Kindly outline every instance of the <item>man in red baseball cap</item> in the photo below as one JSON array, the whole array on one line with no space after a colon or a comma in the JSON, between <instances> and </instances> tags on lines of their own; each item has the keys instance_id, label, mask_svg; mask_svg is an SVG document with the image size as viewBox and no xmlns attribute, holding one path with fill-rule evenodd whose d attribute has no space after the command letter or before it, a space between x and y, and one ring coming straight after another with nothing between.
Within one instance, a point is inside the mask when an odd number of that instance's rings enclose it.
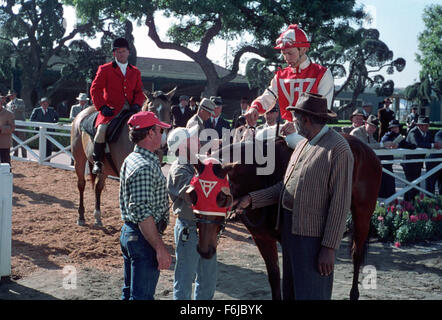
<instances>
[{"instance_id":1,"label":"man in red baseball cap","mask_svg":"<svg viewBox=\"0 0 442 320\"><path fill-rule=\"evenodd\" d=\"M300 95L304 92L319 94L327 98L328 107L330 110L334 88L333 77L330 70L316 63L312 63L306 54L310 46L310 42L305 32L296 24L291 24L279 37L276 41L275 49L280 50L284 59L288 66L284 69L279 69L268 87L263 94L254 100L245 115L248 122L255 122L258 117L274 107L277 101L279 102L281 117L291 122L282 127L282 133L286 135L294 131L291 121L293 121L291 113L287 109L288 106L295 106Z\"/></svg>"},{"instance_id":2,"label":"man in red baseball cap","mask_svg":"<svg viewBox=\"0 0 442 320\"><path fill-rule=\"evenodd\" d=\"M122 300L150 300L154 298L155 290L161 270L169 268L172 260L171 256L162 240L161 235L169 221L169 206L166 179L162 172L158 156L154 152L161 146L162 128L171 128L168 124L161 122L153 112L144 111L135 114L128 120L130 140L136 144L133 152L128 155L122 165L120 172L120 207L122 219L124 223L121 231L120 242L124 263L124 282L122 293Z\"/></svg>"}]
</instances>

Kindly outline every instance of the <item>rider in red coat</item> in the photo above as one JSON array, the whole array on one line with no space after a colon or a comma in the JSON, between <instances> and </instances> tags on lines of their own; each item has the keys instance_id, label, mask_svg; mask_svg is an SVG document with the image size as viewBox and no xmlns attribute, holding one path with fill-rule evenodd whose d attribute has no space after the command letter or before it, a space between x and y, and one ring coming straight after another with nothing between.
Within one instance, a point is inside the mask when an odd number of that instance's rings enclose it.
<instances>
[{"instance_id":1,"label":"rider in red coat","mask_svg":"<svg viewBox=\"0 0 442 320\"><path fill-rule=\"evenodd\" d=\"M91 86L90 92L93 103L95 107L99 112L96 121L97 132L94 138L94 151L93 155L94 163L92 173L96 174L102 172L102 166L106 144L105 140L106 130L110 121L120 113L124 109L138 112L145 99L143 92L143 85L141 81L141 74L138 68L128 63L129 51L129 45L126 39L122 38L116 38L113 43L113 54L115 61L104 64L99 67Z\"/></svg>"}]
</instances>

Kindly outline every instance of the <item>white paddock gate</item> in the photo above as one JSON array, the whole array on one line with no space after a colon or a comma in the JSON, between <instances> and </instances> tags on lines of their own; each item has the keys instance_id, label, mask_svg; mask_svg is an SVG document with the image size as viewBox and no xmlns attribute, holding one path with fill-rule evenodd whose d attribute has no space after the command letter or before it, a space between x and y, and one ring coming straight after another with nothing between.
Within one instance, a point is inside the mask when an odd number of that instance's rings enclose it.
<instances>
[{"instance_id":1,"label":"white paddock gate","mask_svg":"<svg viewBox=\"0 0 442 320\"><path fill-rule=\"evenodd\" d=\"M11 272L11 244L12 222L12 175L9 164L2 164L0 166L0 278L10 276Z\"/></svg>"},{"instance_id":2,"label":"white paddock gate","mask_svg":"<svg viewBox=\"0 0 442 320\"><path fill-rule=\"evenodd\" d=\"M40 164L68 170L74 170L73 166L70 165L70 159L73 159L70 149L70 144L64 146L55 139L55 136L61 136L70 137L71 124L59 124L40 122L35 122L15 120L16 131L32 133L32 136L23 141L14 134L12 136L13 140L17 142L17 146L11 149L11 156L14 160L38 162ZM21 147L24 147L27 151L28 157L26 158L13 156L14 151ZM46 145L49 140L56 148L51 155L46 155ZM38 140L38 150L31 149L29 145L34 140ZM48 131L48 129L53 129L57 130L56 132Z\"/></svg>"}]
</instances>

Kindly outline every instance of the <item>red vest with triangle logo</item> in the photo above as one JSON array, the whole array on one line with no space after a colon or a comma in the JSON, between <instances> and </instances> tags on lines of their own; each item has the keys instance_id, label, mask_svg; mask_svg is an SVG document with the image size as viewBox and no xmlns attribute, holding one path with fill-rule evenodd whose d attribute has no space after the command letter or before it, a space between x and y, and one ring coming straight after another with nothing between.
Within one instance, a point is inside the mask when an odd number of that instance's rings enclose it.
<instances>
[{"instance_id":1,"label":"red vest with triangle logo","mask_svg":"<svg viewBox=\"0 0 442 320\"><path fill-rule=\"evenodd\" d=\"M227 213L228 208L221 208L217 205L216 200L217 195L221 192L221 188L225 187L229 188L229 183L227 179L227 175L224 179L221 179L214 174L213 169L214 159L207 159L204 161L205 167L202 173L193 177L190 183L194 188L197 194L197 201L195 205L192 205L192 209L197 213L207 215L219 215L221 216Z\"/></svg>"},{"instance_id":2,"label":"red vest with triangle logo","mask_svg":"<svg viewBox=\"0 0 442 320\"><path fill-rule=\"evenodd\" d=\"M284 69L279 69L276 74L280 110L282 118L291 121L293 121L291 112L285 109L289 106L295 106L299 97L302 92L318 93L318 87L319 83L327 69L319 64L311 63L307 68L301 70L297 69L297 72L293 72L292 68L288 67Z\"/></svg>"}]
</instances>

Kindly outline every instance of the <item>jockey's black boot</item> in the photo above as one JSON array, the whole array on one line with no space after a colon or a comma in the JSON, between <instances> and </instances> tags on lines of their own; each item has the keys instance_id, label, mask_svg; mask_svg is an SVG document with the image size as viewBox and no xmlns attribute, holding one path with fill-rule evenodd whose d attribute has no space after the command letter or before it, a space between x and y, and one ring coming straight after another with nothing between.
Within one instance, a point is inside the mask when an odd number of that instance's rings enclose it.
<instances>
[{"instance_id":1,"label":"jockey's black boot","mask_svg":"<svg viewBox=\"0 0 442 320\"><path fill-rule=\"evenodd\" d=\"M98 174L102 173L102 169L104 156L106 143L100 143L94 142L94 149L93 154L92 156L94 161L93 165L92 174Z\"/></svg>"}]
</instances>

